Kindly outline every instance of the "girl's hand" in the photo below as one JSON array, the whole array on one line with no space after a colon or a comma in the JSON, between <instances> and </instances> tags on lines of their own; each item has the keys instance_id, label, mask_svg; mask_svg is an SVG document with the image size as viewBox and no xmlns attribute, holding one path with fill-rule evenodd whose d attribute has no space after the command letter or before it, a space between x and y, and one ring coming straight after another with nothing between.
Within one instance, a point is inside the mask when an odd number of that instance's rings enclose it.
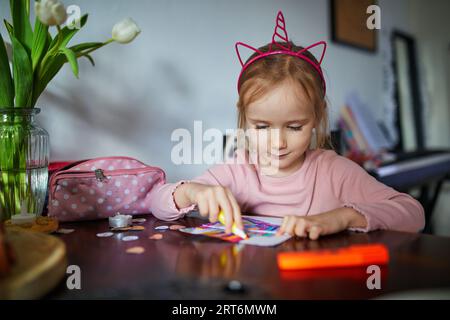
<instances>
[{"instance_id":1,"label":"girl's hand","mask_svg":"<svg viewBox=\"0 0 450 320\"><path fill-rule=\"evenodd\" d=\"M345 230L350 227L365 227L367 222L364 217L354 209L345 207L333 210L323 213L315 215L302 217L296 216L289 216L285 217L281 226L276 235L281 235L285 233L302 237L308 237L312 240L317 240L322 235L327 235L337 233Z\"/></svg>"},{"instance_id":2,"label":"girl's hand","mask_svg":"<svg viewBox=\"0 0 450 320\"><path fill-rule=\"evenodd\" d=\"M226 224L225 227L227 233L231 233L233 223L236 223L236 227L243 229L241 214L240 208L235 198L229 189L225 187L219 186L206 185L197 183L188 183L184 193L189 200L189 202L197 204L199 211L202 216L209 217L209 221L213 223L217 221L220 210L223 210L225 217Z\"/></svg>"}]
</instances>

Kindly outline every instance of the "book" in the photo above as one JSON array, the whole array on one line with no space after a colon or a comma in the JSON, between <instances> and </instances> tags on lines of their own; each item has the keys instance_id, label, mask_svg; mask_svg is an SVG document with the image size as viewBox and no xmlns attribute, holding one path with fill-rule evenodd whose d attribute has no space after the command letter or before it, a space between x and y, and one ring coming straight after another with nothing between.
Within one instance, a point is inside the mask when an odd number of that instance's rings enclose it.
<instances>
[{"instance_id":1,"label":"book","mask_svg":"<svg viewBox=\"0 0 450 320\"><path fill-rule=\"evenodd\" d=\"M343 120L348 127L351 131L354 138L357 144L359 152L365 152L369 151L368 145L367 144L353 116L351 111L348 106L344 106L341 110L341 115Z\"/></svg>"}]
</instances>

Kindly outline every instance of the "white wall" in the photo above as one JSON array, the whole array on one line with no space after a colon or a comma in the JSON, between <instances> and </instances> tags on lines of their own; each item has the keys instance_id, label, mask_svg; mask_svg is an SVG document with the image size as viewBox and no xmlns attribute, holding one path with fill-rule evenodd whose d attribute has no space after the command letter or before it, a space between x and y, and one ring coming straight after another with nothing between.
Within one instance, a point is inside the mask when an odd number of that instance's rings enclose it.
<instances>
[{"instance_id":1,"label":"white wall","mask_svg":"<svg viewBox=\"0 0 450 320\"><path fill-rule=\"evenodd\" d=\"M426 135L426 144L431 147L450 147L450 23L447 15L450 11L450 1L434 1L432 6L422 0L412 0L411 29L418 41L418 54L422 60L419 67L424 102ZM432 220L435 234L450 236L450 182L444 183L435 208L435 213Z\"/></svg>"},{"instance_id":2,"label":"white wall","mask_svg":"<svg viewBox=\"0 0 450 320\"><path fill-rule=\"evenodd\" d=\"M450 2L444 0L432 2L434 5L430 6L426 1L414 0L412 3L412 10L411 21L412 31L416 37L418 42L418 54L421 58L420 73L425 111L425 125L427 129L426 140L427 145L431 147L440 147L445 146L450 147L450 61L450 21L447 16L450 12ZM433 19L424 19L424 16L429 17Z\"/></svg>"},{"instance_id":3,"label":"white wall","mask_svg":"<svg viewBox=\"0 0 450 320\"><path fill-rule=\"evenodd\" d=\"M282 0L213 1L199 0L111 1L65 0L66 5L76 4L90 14L88 23L75 38L74 42L107 40L113 23L129 15L139 23L143 33L134 42L126 46L113 44L93 54L97 64L93 69L87 60L80 61L80 79L76 80L66 65L37 103L43 110L38 120L51 134L51 160L78 159L109 155L127 155L164 168L170 181L193 177L206 169L208 165L174 165L170 159L170 152L175 143L170 140L172 130L182 127L192 130L194 120L203 120L204 129L214 127L224 131L236 125L236 80L241 68L234 51L234 43L239 40L259 47L271 40L277 9L283 10L290 38L303 46L319 40L330 40L328 0ZM390 96L384 75L389 66L389 30L393 27L410 30L410 2L406 0L391 1L379 0L382 11L382 31L380 35L380 50L374 54L330 43L323 65L328 84L332 124L334 128L337 115L348 91L357 90L363 99L372 106L377 119L392 123ZM1 0L0 13L8 15L8 1ZM446 121L441 119L440 126L447 128ZM6 36L3 26L1 32Z\"/></svg>"}]
</instances>

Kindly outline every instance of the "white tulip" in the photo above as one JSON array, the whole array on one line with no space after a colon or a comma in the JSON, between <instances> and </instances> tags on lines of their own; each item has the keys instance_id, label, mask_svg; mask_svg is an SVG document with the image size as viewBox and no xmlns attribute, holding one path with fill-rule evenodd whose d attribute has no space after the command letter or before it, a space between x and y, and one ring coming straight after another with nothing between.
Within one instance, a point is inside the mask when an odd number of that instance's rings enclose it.
<instances>
[{"instance_id":1,"label":"white tulip","mask_svg":"<svg viewBox=\"0 0 450 320\"><path fill-rule=\"evenodd\" d=\"M125 44L131 42L141 31L135 22L130 18L127 18L115 24L112 30L112 37L114 41Z\"/></svg>"},{"instance_id":2,"label":"white tulip","mask_svg":"<svg viewBox=\"0 0 450 320\"><path fill-rule=\"evenodd\" d=\"M66 9L63 4L58 0L42 0L39 2L35 2L35 12L39 19L43 24L51 26L56 25L61 25L66 21L67 17Z\"/></svg>"}]
</instances>

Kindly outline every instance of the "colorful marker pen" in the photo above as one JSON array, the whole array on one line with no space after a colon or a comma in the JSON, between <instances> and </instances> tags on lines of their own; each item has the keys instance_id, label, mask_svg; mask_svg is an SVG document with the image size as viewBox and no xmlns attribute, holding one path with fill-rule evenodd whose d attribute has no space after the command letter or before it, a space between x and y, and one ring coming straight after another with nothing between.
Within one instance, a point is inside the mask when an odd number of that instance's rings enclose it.
<instances>
[{"instance_id":1,"label":"colorful marker pen","mask_svg":"<svg viewBox=\"0 0 450 320\"><path fill-rule=\"evenodd\" d=\"M244 239L248 239L248 237L246 233L242 230L237 227L235 223L233 223L232 228L232 233ZM223 212L224 211L220 211L218 216L218 220L224 225L226 225L225 216Z\"/></svg>"}]
</instances>

